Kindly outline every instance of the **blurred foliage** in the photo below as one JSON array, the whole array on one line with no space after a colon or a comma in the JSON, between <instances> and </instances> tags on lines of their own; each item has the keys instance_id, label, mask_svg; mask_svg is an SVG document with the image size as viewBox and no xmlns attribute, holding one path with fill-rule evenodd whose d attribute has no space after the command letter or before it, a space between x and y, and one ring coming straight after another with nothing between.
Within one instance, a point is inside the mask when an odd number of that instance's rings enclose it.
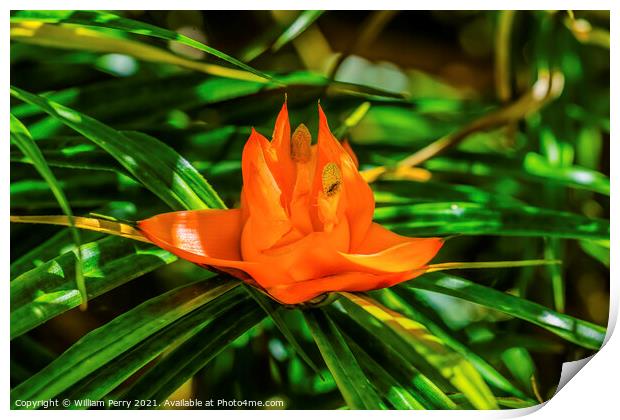
<instances>
[{"instance_id":1,"label":"blurred foliage","mask_svg":"<svg viewBox=\"0 0 620 420\"><path fill-rule=\"evenodd\" d=\"M62 397L76 399L237 399L282 401L285 408L396 408L400 409L511 408L530 406L553 396L563 363L590 355L603 343L609 308L609 13L599 11L375 12L335 11L133 11L129 12L17 11L11 14L11 213L15 215L103 215L125 222L168 210L237 206L241 183L240 152L252 126L268 135L286 93L293 127L302 122L317 133L316 103L320 100L338 137L350 140L378 201L375 219L399 234L453 236L434 262L467 261L561 260L563 264L431 273L393 288L364 294L342 294L318 307L283 308L229 277L208 272L151 245L90 231L17 223L11 225L11 400Z\"/></svg>"}]
</instances>

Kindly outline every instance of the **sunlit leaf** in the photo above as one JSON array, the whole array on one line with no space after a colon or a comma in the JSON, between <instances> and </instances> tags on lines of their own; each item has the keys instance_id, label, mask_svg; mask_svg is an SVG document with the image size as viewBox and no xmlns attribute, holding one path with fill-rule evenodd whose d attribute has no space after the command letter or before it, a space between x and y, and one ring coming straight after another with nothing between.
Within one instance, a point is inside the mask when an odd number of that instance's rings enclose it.
<instances>
[{"instance_id":1,"label":"sunlit leaf","mask_svg":"<svg viewBox=\"0 0 620 420\"><path fill-rule=\"evenodd\" d=\"M272 51L278 51L285 45L293 40L306 30L311 25L323 14L323 11L317 10L307 10L302 12L298 16L275 41L272 47Z\"/></svg>"},{"instance_id":2,"label":"sunlit leaf","mask_svg":"<svg viewBox=\"0 0 620 420\"><path fill-rule=\"evenodd\" d=\"M184 342L163 358L125 392L117 397L121 400L152 399L162 401L201 369L232 342L263 319L265 315L263 310L254 303L246 300L229 308L214 322L188 340Z\"/></svg>"},{"instance_id":3,"label":"sunlit leaf","mask_svg":"<svg viewBox=\"0 0 620 420\"><path fill-rule=\"evenodd\" d=\"M86 335L44 369L12 390L11 397L13 407L18 408L14 403L18 400L45 400L54 397L93 372L98 368L178 319L235 287L239 284L229 279L217 279L213 278L178 288L145 302Z\"/></svg>"},{"instance_id":4,"label":"sunlit leaf","mask_svg":"<svg viewBox=\"0 0 620 420\"><path fill-rule=\"evenodd\" d=\"M193 208L223 208L223 203L212 188L192 166L172 149L155 139L142 133L126 135L102 123L76 111L44 98L13 87L11 91L13 96L39 107L52 116L87 137L114 157L137 179L174 209Z\"/></svg>"},{"instance_id":5,"label":"sunlit leaf","mask_svg":"<svg viewBox=\"0 0 620 420\"><path fill-rule=\"evenodd\" d=\"M10 284L11 320L11 338L16 337L60 314L79 305L81 301L80 295L75 285L75 271L76 255L75 251L69 251L18 276ZM153 270L176 260L175 256L154 246L116 237L108 237L81 246L83 274L87 286L88 297L93 298Z\"/></svg>"},{"instance_id":6,"label":"sunlit leaf","mask_svg":"<svg viewBox=\"0 0 620 420\"><path fill-rule=\"evenodd\" d=\"M427 328L421 324L381 305L368 297L347 293L341 293L350 301L379 320L392 329L409 344L458 389L465 394L474 407L481 409L492 409L497 407L494 397L476 370L467 359L449 349L438 337L429 332Z\"/></svg>"},{"instance_id":7,"label":"sunlit leaf","mask_svg":"<svg viewBox=\"0 0 620 420\"><path fill-rule=\"evenodd\" d=\"M548 330L564 339L587 348L597 350L602 345L605 335L605 328L552 310L534 302L504 293L500 291L474 283L459 277L441 273L431 273L420 277L406 284L405 288L421 289L444 294L467 300L530 322Z\"/></svg>"},{"instance_id":8,"label":"sunlit leaf","mask_svg":"<svg viewBox=\"0 0 620 420\"><path fill-rule=\"evenodd\" d=\"M305 318L317 345L340 390L347 405L353 409L382 409L387 408L377 394L374 388L362 371L359 365L338 329L326 313L319 310L304 311Z\"/></svg>"},{"instance_id":9,"label":"sunlit leaf","mask_svg":"<svg viewBox=\"0 0 620 420\"><path fill-rule=\"evenodd\" d=\"M88 11L17 11L11 17L11 22L30 22L31 29L35 31L44 23L60 24L61 23L115 29L125 32L155 37L177 42L207 53L263 78L270 81L271 77L218 50L178 33L146 23L122 17L108 12Z\"/></svg>"},{"instance_id":10,"label":"sunlit leaf","mask_svg":"<svg viewBox=\"0 0 620 420\"><path fill-rule=\"evenodd\" d=\"M457 234L480 235L537 236L589 239L609 239L609 222L605 220L585 217L569 213L526 206L490 206L473 203L455 202L442 202L384 207L375 209L375 219L387 227L400 233L412 236L421 235L444 235Z\"/></svg>"}]
</instances>

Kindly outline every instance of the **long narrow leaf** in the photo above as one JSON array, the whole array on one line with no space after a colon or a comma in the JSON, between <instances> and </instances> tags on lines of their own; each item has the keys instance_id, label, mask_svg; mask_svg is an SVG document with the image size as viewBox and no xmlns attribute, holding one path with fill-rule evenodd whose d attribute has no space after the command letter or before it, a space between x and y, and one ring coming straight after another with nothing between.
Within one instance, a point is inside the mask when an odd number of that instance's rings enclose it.
<instances>
[{"instance_id":1,"label":"long narrow leaf","mask_svg":"<svg viewBox=\"0 0 620 420\"><path fill-rule=\"evenodd\" d=\"M10 136L11 140L33 164L36 169L46 181L59 204L59 205L68 218L71 232L75 245L79 248L81 241L80 234L74 225L73 214L71 207L62 189L48 165L39 148L32 138L26 127L12 114L10 114ZM76 263L76 282L81 298L81 306L85 308L88 300L88 296L81 265L81 257L78 252Z\"/></svg>"},{"instance_id":2,"label":"long narrow leaf","mask_svg":"<svg viewBox=\"0 0 620 420\"><path fill-rule=\"evenodd\" d=\"M359 307L384 323L405 340L459 390L465 394L475 408L482 409L493 409L497 407L494 397L479 374L467 359L445 346L439 338L432 334L421 324L381 305L368 297L344 292L342 295Z\"/></svg>"},{"instance_id":3,"label":"long narrow leaf","mask_svg":"<svg viewBox=\"0 0 620 420\"><path fill-rule=\"evenodd\" d=\"M69 24L115 29L129 33L149 36L177 42L192 47L223 60L237 67L259 76L267 81L273 78L220 51L188 37L182 34L146 23L122 17L108 12L90 11L17 11L11 17L11 22L32 22L35 30L40 23Z\"/></svg>"},{"instance_id":4,"label":"long narrow leaf","mask_svg":"<svg viewBox=\"0 0 620 420\"><path fill-rule=\"evenodd\" d=\"M56 316L79 305L81 300L79 293L75 286L75 274L76 252L70 251L16 277L10 284L11 338L18 336ZM142 245L130 240L114 237L109 237L83 245L81 249L83 257L83 275L89 286L87 290L89 298L93 298L153 270L176 260L175 256L152 245Z\"/></svg>"},{"instance_id":5,"label":"long narrow leaf","mask_svg":"<svg viewBox=\"0 0 620 420\"><path fill-rule=\"evenodd\" d=\"M85 136L112 155L137 179L174 209L194 208L223 208L223 203L216 193L198 172L183 158L166 145L151 137L140 133L126 135L92 118L40 96L12 87L11 92L12 96L37 106L47 113Z\"/></svg>"},{"instance_id":6,"label":"long narrow leaf","mask_svg":"<svg viewBox=\"0 0 620 420\"><path fill-rule=\"evenodd\" d=\"M299 15L277 39L272 46L272 50L276 52L282 48L282 47L296 38L318 19L323 13L323 11L317 10L307 10L300 13Z\"/></svg>"},{"instance_id":7,"label":"long narrow leaf","mask_svg":"<svg viewBox=\"0 0 620 420\"><path fill-rule=\"evenodd\" d=\"M10 267L10 276L11 280L43 263L48 261L66 252L73 244L69 230L61 230L50 238L41 242L24 254L15 258ZM96 212L123 219L136 219L136 208L132 203L124 202L111 202L100 208ZM94 231L81 231L81 238L84 243L88 243L100 238L103 235Z\"/></svg>"},{"instance_id":8,"label":"long narrow leaf","mask_svg":"<svg viewBox=\"0 0 620 420\"><path fill-rule=\"evenodd\" d=\"M605 336L605 328L570 316L556 312L546 307L528 300L507 294L497 290L477 284L459 277L440 273L429 273L414 280L401 287L427 290L460 298L510 315L530 322L548 330L564 339L587 348L597 350L601 347Z\"/></svg>"},{"instance_id":9,"label":"long narrow leaf","mask_svg":"<svg viewBox=\"0 0 620 420\"><path fill-rule=\"evenodd\" d=\"M235 79L265 82L265 78L246 71L223 67L218 65L191 60L174 54L165 50L130 39L113 36L97 30L92 30L81 27L51 24L34 21L21 21L11 23L11 39L15 41L64 49L93 51L103 53L113 53L130 55L140 60L161 63L172 64L213 75Z\"/></svg>"},{"instance_id":10,"label":"long narrow leaf","mask_svg":"<svg viewBox=\"0 0 620 420\"><path fill-rule=\"evenodd\" d=\"M29 400L38 401L53 398L93 372L100 366L106 363L176 320L227 292L239 284L228 278L214 278L206 281L201 281L178 288L145 302L86 335L44 369L12 390L11 395L12 406L17 407L14 403L18 400Z\"/></svg>"},{"instance_id":11,"label":"long narrow leaf","mask_svg":"<svg viewBox=\"0 0 620 420\"><path fill-rule=\"evenodd\" d=\"M438 377L440 384L434 382L417 369L420 365L411 357L412 353L408 345L390 330L378 322L363 322L363 326L354 321L348 313L329 308L331 316L345 334L358 345L360 351L362 351L383 367L393 377L418 401L427 409L453 409L457 407L442 390L440 386L449 390L450 384L442 378ZM372 316L368 315L367 319L375 320Z\"/></svg>"},{"instance_id":12,"label":"long narrow leaf","mask_svg":"<svg viewBox=\"0 0 620 420\"><path fill-rule=\"evenodd\" d=\"M201 332L209 323L221 323L232 313L239 314L247 308L250 299L242 288L235 288L221 297L206 304L194 311L174 322L157 333L151 336L117 358L105 365L63 394L63 398L68 398L75 402L87 400L98 400L105 396L133 374L168 348L173 348ZM88 408L88 406L79 406L78 408Z\"/></svg>"},{"instance_id":13,"label":"long narrow leaf","mask_svg":"<svg viewBox=\"0 0 620 420\"><path fill-rule=\"evenodd\" d=\"M479 235L538 236L589 239L609 239L610 228L608 220L589 218L569 213L525 206L498 207L472 203L450 202L448 203L429 203L399 206L381 207L375 210L375 219L387 227L403 234L412 235L441 235L456 234Z\"/></svg>"},{"instance_id":14,"label":"long narrow leaf","mask_svg":"<svg viewBox=\"0 0 620 420\"><path fill-rule=\"evenodd\" d=\"M367 378L362 371L360 366L348 347L344 338L328 315L320 310L308 310L304 312L306 321L321 353L338 386L349 408L354 409L382 409L386 407Z\"/></svg>"},{"instance_id":15,"label":"long narrow leaf","mask_svg":"<svg viewBox=\"0 0 620 420\"><path fill-rule=\"evenodd\" d=\"M385 289L384 297L386 304L393 303L393 309L398 310L412 319L422 324L431 332L445 343L449 347L460 354L472 363L488 383L519 398L525 397L525 394L515 386L489 363L454 337L440 325L428 317L418 309L420 302L416 301L409 305L406 300L401 298L398 294L399 288L395 293L390 289Z\"/></svg>"},{"instance_id":16,"label":"long narrow leaf","mask_svg":"<svg viewBox=\"0 0 620 420\"><path fill-rule=\"evenodd\" d=\"M116 398L120 400L129 401L152 399L161 402L171 394L201 369L237 338L264 319L265 314L255 303L246 301L242 305L238 305L224 313L216 322L212 322L208 326L161 359L156 365L147 372L127 390Z\"/></svg>"},{"instance_id":17,"label":"long narrow leaf","mask_svg":"<svg viewBox=\"0 0 620 420\"><path fill-rule=\"evenodd\" d=\"M246 286L246 290L269 316L278 329L290 344L294 350L305 363L314 370L314 372L320 375L320 371L314 362L306 352L293 333L280 313L282 306L277 304L271 299L250 286Z\"/></svg>"}]
</instances>

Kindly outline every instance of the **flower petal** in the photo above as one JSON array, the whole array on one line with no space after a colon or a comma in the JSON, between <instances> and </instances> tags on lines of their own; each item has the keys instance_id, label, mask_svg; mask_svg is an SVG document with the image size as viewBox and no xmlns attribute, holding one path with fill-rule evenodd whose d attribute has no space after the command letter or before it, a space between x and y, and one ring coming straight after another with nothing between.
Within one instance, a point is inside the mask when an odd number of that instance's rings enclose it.
<instances>
[{"instance_id":1,"label":"flower petal","mask_svg":"<svg viewBox=\"0 0 620 420\"><path fill-rule=\"evenodd\" d=\"M181 257L193 262L203 262L195 260L197 256L226 260L240 260L241 214L240 210L212 210L184 211L165 213L138 222L138 226L148 239L157 245Z\"/></svg>"},{"instance_id":2,"label":"flower petal","mask_svg":"<svg viewBox=\"0 0 620 420\"><path fill-rule=\"evenodd\" d=\"M279 267L258 262L241 261L240 243L241 239L242 225L241 211L237 209L231 210L208 210L186 211L164 213L138 222L138 226L145 236L158 246L186 260L196 264L224 269L239 278L239 273L225 269L231 268L245 272L260 285L271 282L283 282L288 283L292 281L287 273Z\"/></svg>"},{"instance_id":3,"label":"flower petal","mask_svg":"<svg viewBox=\"0 0 620 420\"><path fill-rule=\"evenodd\" d=\"M351 158L356 168L359 168L359 161L348 140L344 139L342 142L342 146L343 148Z\"/></svg>"},{"instance_id":4,"label":"flower petal","mask_svg":"<svg viewBox=\"0 0 620 420\"><path fill-rule=\"evenodd\" d=\"M243 186L243 212L247 217L245 229L249 229L253 247L260 249L265 249L271 246L290 230L292 226L284 206L282 192L268 165L267 161L271 152L269 142L254 130L253 131L244 148L242 158Z\"/></svg>"},{"instance_id":5,"label":"flower petal","mask_svg":"<svg viewBox=\"0 0 620 420\"><path fill-rule=\"evenodd\" d=\"M266 276L256 279L258 283L265 287L299 281L303 281L338 273L342 271L342 263L347 261L339 255L339 251L345 251L349 249L349 230L346 222L338 225L330 232L314 232L304 236L298 240L279 247L261 251L246 246L246 239L242 237L243 258L247 261L257 262L268 268L277 267L286 272L288 276L274 276L268 271ZM243 237L246 234L244 229Z\"/></svg>"},{"instance_id":6,"label":"flower petal","mask_svg":"<svg viewBox=\"0 0 620 420\"><path fill-rule=\"evenodd\" d=\"M335 138L329 129L327 118L319 105L319 121L317 169L328 160L338 159L339 165L342 172L346 207L345 213L351 228L351 246L356 247L361 244L371 224L375 205L373 192L360 174L352 157Z\"/></svg>"},{"instance_id":7,"label":"flower petal","mask_svg":"<svg viewBox=\"0 0 620 420\"><path fill-rule=\"evenodd\" d=\"M274 153L270 155L271 159L268 163L275 179L282 190L284 207L289 202L291 198L295 180L295 165L291 157L291 132L288 111L286 101L282 107L277 117L270 145Z\"/></svg>"},{"instance_id":8,"label":"flower petal","mask_svg":"<svg viewBox=\"0 0 620 420\"><path fill-rule=\"evenodd\" d=\"M392 247L373 254L354 254L340 253L349 262L357 266L360 271L370 271L379 273L392 272L401 272L409 270L417 269L426 265L437 253L443 244L442 241L436 238L414 238L409 241Z\"/></svg>"},{"instance_id":9,"label":"flower petal","mask_svg":"<svg viewBox=\"0 0 620 420\"><path fill-rule=\"evenodd\" d=\"M360 254L373 254L394 246L406 243L414 243L422 247L429 247L433 249L436 247L441 247L444 242L443 238L432 237L428 238L414 238L400 235L393 232L377 223L372 223L363 240L357 247L351 247L351 253Z\"/></svg>"},{"instance_id":10,"label":"flower petal","mask_svg":"<svg viewBox=\"0 0 620 420\"><path fill-rule=\"evenodd\" d=\"M369 273L365 273L349 272L307 281L271 287L267 289L268 293L281 302L287 304L297 304L307 301L324 293L340 291L365 291L389 287L394 285L414 278L422 274L425 270L417 270L401 273L395 273L378 275Z\"/></svg>"},{"instance_id":11,"label":"flower petal","mask_svg":"<svg viewBox=\"0 0 620 420\"><path fill-rule=\"evenodd\" d=\"M357 248L352 248L352 253L341 253L344 258L363 269L381 272L397 272L417 269L425 265L438 253L444 242L442 238L410 238L396 234L376 223L372 223L365 238Z\"/></svg>"}]
</instances>

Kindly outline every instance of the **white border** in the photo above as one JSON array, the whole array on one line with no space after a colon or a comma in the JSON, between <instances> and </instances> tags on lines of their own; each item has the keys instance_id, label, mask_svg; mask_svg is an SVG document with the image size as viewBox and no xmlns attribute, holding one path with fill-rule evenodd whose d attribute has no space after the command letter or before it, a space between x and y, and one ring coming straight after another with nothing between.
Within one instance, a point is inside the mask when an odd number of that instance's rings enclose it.
<instances>
[{"instance_id":1,"label":"white border","mask_svg":"<svg viewBox=\"0 0 620 420\"><path fill-rule=\"evenodd\" d=\"M619 367L620 341L616 336L608 336L604 347L580 373L563 388L545 406L521 410L508 410L496 412L406 412L390 411L385 413L353 411L331 411L327 412L301 411L292 414L303 418L313 418L317 416L334 415L362 420L384 416L392 418L416 417L473 419L490 418L511 418L529 414L531 419L557 419L607 418L617 412ZM9 9L94 9L123 10L212 9L216 10L229 9L328 9L337 10L376 9L377 4L383 9L406 10L422 6L429 6L428 2L386 0L366 4L343 0L320 0L312 2L295 0L265 1L251 1L229 0L225 2L209 2L202 0L187 0L171 2L136 0L110 1L70 0L58 1L40 0L4 1L4 58L9 54ZM433 9L461 10L530 9L534 10L547 9L611 9L612 46L611 69L618 69L618 56L616 47L615 14L618 9L612 1L596 0L581 1L569 0L549 0L493 1L471 0L466 2L432 1ZM195 418L214 417L228 418L241 416L245 417L266 418L290 416L292 411L232 411L220 412L186 411L179 413L160 411L139 413L94 411L88 413L65 411L30 412L10 411L9 416L17 418L60 418L107 417L111 414L116 417L152 416L162 418L179 415ZM5 288L8 281L9 253L9 213L8 192L9 166L5 163L9 160L8 121L9 102L7 94L2 102L1 123L4 140L1 169L4 181L5 199L1 200L3 249L0 257L5 271ZM616 240L618 231L615 219L611 219L612 257L611 279L610 330L613 330L618 313L618 299L619 295ZM8 412L9 402L9 341L7 336L0 356L3 367L1 378L4 390L0 394L0 406ZM618 119L618 88L617 77L612 77L611 88L612 108L611 116L612 126ZM620 162L620 152L617 135L612 130L611 151L611 162ZM8 291L3 298L2 316L5 333L8 337L9 314ZM1 72L5 88L10 84L8 61L3 61ZM611 197L611 214L618 214L618 195L614 193ZM612 164L611 171L612 186L617 181L617 168Z\"/></svg>"}]
</instances>

